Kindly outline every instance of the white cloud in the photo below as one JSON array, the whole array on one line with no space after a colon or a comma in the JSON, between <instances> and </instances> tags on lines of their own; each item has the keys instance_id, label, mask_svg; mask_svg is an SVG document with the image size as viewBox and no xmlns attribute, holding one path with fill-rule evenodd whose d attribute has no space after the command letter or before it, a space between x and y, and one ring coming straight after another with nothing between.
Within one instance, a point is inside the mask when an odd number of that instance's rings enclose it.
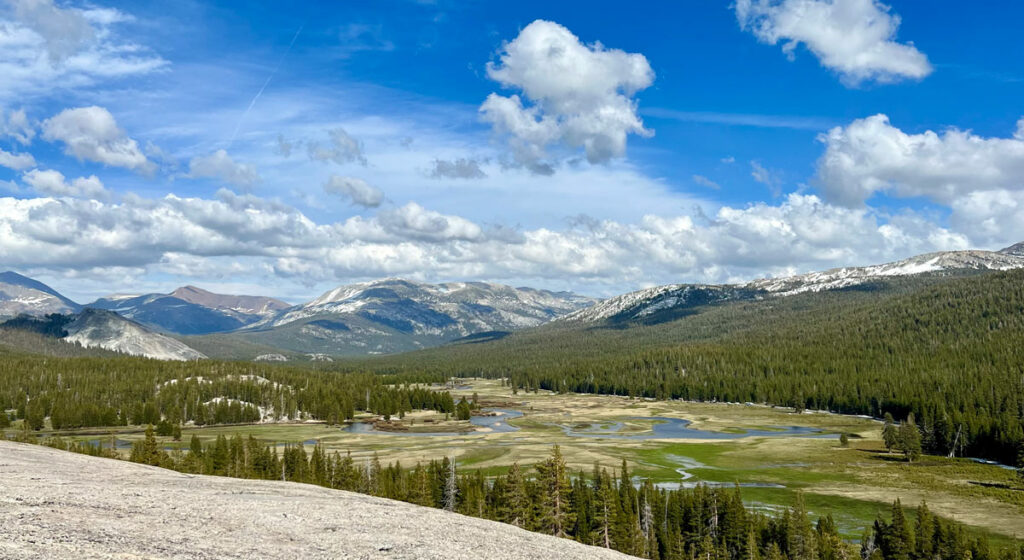
<instances>
[{"instance_id":1,"label":"white cloud","mask_svg":"<svg viewBox=\"0 0 1024 560\"><path fill-rule=\"evenodd\" d=\"M383 201L384 196L382 191L374 187L362 179L335 175L331 175L327 182L322 186L326 193L340 196L351 200L353 204L368 208L374 208L380 206Z\"/></svg>"},{"instance_id":2,"label":"white cloud","mask_svg":"<svg viewBox=\"0 0 1024 560\"><path fill-rule=\"evenodd\" d=\"M378 216L378 220L385 230L402 238L423 241L478 240L483 238L483 233L480 227L474 223L458 216L446 215L424 208L413 201L399 208L383 212Z\"/></svg>"},{"instance_id":3,"label":"white cloud","mask_svg":"<svg viewBox=\"0 0 1024 560\"><path fill-rule=\"evenodd\" d=\"M212 178L221 180L233 185L245 187L254 185L261 180L255 168L250 165L237 162L227 154L225 150L221 149L207 156L198 156L191 159L189 163L189 172L187 176L191 178Z\"/></svg>"},{"instance_id":4,"label":"white cloud","mask_svg":"<svg viewBox=\"0 0 1024 560\"><path fill-rule=\"evenodd\" d=\"M903 197L925 197L946 205L963 196L977 191L998 190L1024 191L1024 119L1018 122L1014 136L1006 138L985 138L967 131L952 128L940 133L928 130L917 134L909 134L891 125L887 116L881 114L854 121L845 127L836 127L818 138L827 148L818 163L817 178L821 189L828 200L849 206L861 205L877 192Z\"/></svg>"},{"instance_id":5,"label":"white cloud","mask_svg":"<svg viewBox=\"0 0 1024 560\"><path fill-rule=\"evenodd\" d=\"M36 165L34 157L28 153L13 153L0 149L0 166L15 170L22 170Z\"/></svg>"},{"instance_id":6,"label":"white cloud","mask_svg":"<svg viewBox=\"0 0 1024 560\"><path fill-rule=\"evenodd\" d=\"M333 162L340 165L357 162L365 166L367 162L363 152L363 146L361 142L349 135L344 128L338 127L328 131L330 141L329 145L322 145L317 142L307 142L307 151L311 160L326 162Z\"/></svg>"},{"instance_id":7,"label":"white cloud","mask_svg":"<svg viewBox=\"0 0 1024 560\"><path fill-rule=\"evenodd\" d=\"M894 38L901 22L899 16L890 12L890 7L876 0L736 0L734 7L740 26L751 32L762 42L774 45L783 40L783 50L792 60L796 47L802 43L819 59L822 65L839 73L846 83L855 84L868 80L888 82L904 79L920 79L933 72L926 56L910 43L897 43Z\"/></svg>"},{"instance_id":8,"label":"white cloud","mask_svg":"<svg viewBox=\"0 0 1024 560\"><path fill-rule=\"evenodd\" d=\"M951 205L952 211L950 221L954 228L967 232L973 243L979 246L1008 246L1024 240L1024 191L1010 191L1003 188L969 193L953 201Z\"/></svg>"},{"instance_id":9,"label":"white cloud","mask_svg":"<svg viewBox=\"0 0 1024 560\"><path fill-rule=\"evenodd\" d=\"M54 170L41 170L35 169L22 175L22 180L40 194L61 197L67 197L105 200L110 198L110 193L95 175L77 178L68 183L63 174Z\"/></svg>"},{"instance_id":10,"label":"white cloud","mask_svg":"<svg viewBox=\"0 0 1024 560\"><path fill-rule=\"evenodd\" d=\"M43 138L52 142L59 141L65 144L65 153L76 158L129 169L145 174L152 174L155 170L156 166L146 158L135 140L127 136L123 130L119 128L112 114L103 107L91 106L64 110L60 113L42 122Z\"/></svg>"},{"instance_id":11,"label":"white cloud","mask_svg":"<svg viewBox=\"0 0 1024 560\"><path fill-rule=\"evenodd\" d=\"M504 45L499 63L488 63L487 76L506 87L520 90L523 95L501 96L493 92L479 108L483 120L491 124L496 133L507 137L516 162L540 172L550 172L547 150L550 145L560 142L572 150L583 149L589 163L600 163L625 155L627 135L651 136L638 115L634 94L650 86L654 79L654 73L644 55L605 47L599 43L585 45L565 27L550 21L536 20L522 30L514 40ZM524 106L524 98L532 104Z\"/></svg>"},{"instance_id":12,"label":"white cloud","mask_svg":"<svg viewBox=\"0 0 1024 560\"><path fill-rule=\"evenodd\" d=\"M60 62L76 52L84 45L95 40L95 31L81 11L70 9L59 9L52 0L11 0L15 19L35 32L43 39L51 61Z\"/></svg>"},{"instance_id":13,"label":"white cloud","mask_svg":"<svg viewBox=\"0 0 1024 560\"><path fill-rule=\"evenodd\" d=\"M479 179L487 176L485 172L480 168L480 162L475 159L469 158L457 158L453 160L434 159L432 168L429 173L430 177L436 179L450 178L451 179Z\"/></svg>"},{"instance_id":14,"label":"white cloud","mask_svg":"<svg viewBox=\"0 0 1024 560\"><path fill-rule=\"evenodd\" d=\"M116 25L131 19L128 15L113 9L80 9L59 7L51 0L12 0L6 13L0 15L0 76L0 99L20 100L28 93L50 93L58 89L79 89L91 86L102 80L149 73L164 68L168 62L143 47L120 37L116 31Z\"/></svg>"},{"instance_id":15,"label":"white cloud","mask_svg":"<svg viewBox=\"0 0 1024 560\"><path fill-rule=\"evenodd\" d=\"M750 162L751 170L751 177L759 183L763 184L769 188L776 197L781 194L780 188L782 183L782 179L778 171L767 169L759 162L755 160Z\"/></svg>"},{"instance_id":16,"label":"white cloud","mask_svg":"<svg viewBox=\"0 0 1024 560\"><path fill-rule=\"evenodd\" d=\"M778 205L757 204L744 208L724 207L710 217L648 215L634 223L581 218L565 230L485 228L463 217L436 212L411 202L370 217L355 216L339 222L318 224L292 207L253 196L220 191L215 199L168 197L152 200L129 195L117 204L68 198L0 199L0 260L13 267L76 270L166 266L168 262L190 262L198 270L212 271L243 259L249 269L316 283L396 274L434 280L455 278L570 285L582 290L619 291L650 282L725 281L849 264L877 262L927 251L967 247L967 238L913 214L886 217L866 208L852 209L829 205L812 195L790 195Z\"/></svg>"},{"instance_id":17,"label":"white cloud","mask_svg":"<svg viewBox=\"0 0 1024 560\"><path fill-rule=\"evenodd\" d=\"M5 119L2 110L0 110L0 135L7 136L12 138L21 144L26 146L30 144L35 135L35 128L29 121L24 109L14 110L9 112Z\"/></svg>"}]
</instances>

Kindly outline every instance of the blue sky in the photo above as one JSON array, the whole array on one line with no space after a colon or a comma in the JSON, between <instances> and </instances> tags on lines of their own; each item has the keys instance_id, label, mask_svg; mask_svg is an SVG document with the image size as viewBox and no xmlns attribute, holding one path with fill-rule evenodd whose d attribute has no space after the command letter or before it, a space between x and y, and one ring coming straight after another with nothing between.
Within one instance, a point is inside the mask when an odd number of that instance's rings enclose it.
<instances>
[{"instance_id":1,"label":"blue sky","mask_svg":"<svg viewBox=\"0 0 1024 560\"><path fill-rule=\"evenodd\" d=\"M1024 58L1016 30L1024 6L858 0L741 0L734 3L486 2L206 3L93 3L11 0L0 13L0 162L0 262L84 301L112 292L167 291L186 283L223 291L270 294L298 302L338 284L392 275L430 281L481 280L608 295L663 282L726 282L897 259L927 251L972 248L995 249L1024 239L1024 106Z\"/></svg>"}]
</instances>

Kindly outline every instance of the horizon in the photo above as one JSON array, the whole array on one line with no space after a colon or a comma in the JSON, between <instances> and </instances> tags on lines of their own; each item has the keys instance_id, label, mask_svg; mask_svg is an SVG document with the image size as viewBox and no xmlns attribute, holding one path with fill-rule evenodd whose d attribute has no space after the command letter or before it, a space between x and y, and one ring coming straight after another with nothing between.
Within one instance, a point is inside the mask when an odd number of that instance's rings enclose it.
<instances>
[{"instance_id":1,"label":"horizon","mask_svg":"<svg viewBox=\"0 0 1024 560\"><path fill-rule=\"evenodd\" d=\"M1024 7L866 0L808 1L813 8L794 20L794 1L741 0L731 4L639 5L612 18L574 3L501 6L391 0L370 5L108 2L8 0L0 6L0 67L7 77L0 89L0 263L81 302L109 296L110 285L148 295L191 284L219 294L262 295L291 303L309 300L336 287L390 276L428 283L483 281L601 298L665 283L720 284L895 261L930 252L967 249L1000 250L1024 239L1024 59L1017 54L1013 12L1024 16Z\"/></svg>"},{"instance_id":2,"label":"horizon","mask_svg":"<svg viewBox=\"0 0 1024 560\"><path fill-rule=\"evenodd\" d=\"M288 300L274 295L258 293L234 293L220 292L191 284L180 285L162 291L142 293L122 292L109 293L91 299L87 304L44 282L46 286L79 305L87 306L101 299L127 299L151 295L172 295L179 290L191 288L221 296L262 297L281 301L293 307L304 305L340 288L361 284L372 284L392 281L396 281L437 286L448 284L466 284L479 283L502 286L520 290L537 290L557 294L563 293L599 301L607 300L616 296L668 285L670 284L657 284L639 287L607 296L599 296L567 290L555 290L534 286L505 284L486 280L460 280L454 279L426 282L403 277L392 276L352 282L329 287L325 291L305 296L299 300ZM817 272L825 272L832 269L820 269L784 276L764 276L737 282L717 284L718 285L739 285L759 280L779 279ZM989 252L1001 253L1024 244L1024 240ZM33 278L13 270L7 270L0 273L1 274L13 273L29 280L39 281ZM683 283L671 283L673 285L699 285L703 283ZM909 257L908 259L930 255L936 253L926 253ZM891 264L899 260L883 263L872 263L876 265ZM847 266L840 266L833 269L858 268ZM962 251L978 251L978 249L965 249Z\"/></svg>"}]
</instances>

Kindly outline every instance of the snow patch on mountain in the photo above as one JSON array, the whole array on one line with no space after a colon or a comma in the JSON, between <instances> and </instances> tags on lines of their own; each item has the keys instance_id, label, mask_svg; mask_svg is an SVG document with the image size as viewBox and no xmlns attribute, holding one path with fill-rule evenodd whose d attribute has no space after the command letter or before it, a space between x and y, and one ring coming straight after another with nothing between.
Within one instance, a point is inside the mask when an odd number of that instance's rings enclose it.
<instances>
[{"instance_id":1,"label":"snow patch on mountain","mask_svg":"<svg viewBox=\"0 0 1024 560\"><path fill-rule=\"evenodd\" d=\"M657 313L674 309L741 299L753 300L768 297L782 297L804 293L840 289L864 284L878 279L954 271L975 270L997 271L1024 268L1024 242L997 252L976 250L930 253L890 263L863 267L846 267L781 278L766 278L743 284L717 286L676 284L648 288L608 299L564 317L562 322L593 323L610 320L641 320Z\"/></svg>"},{"instance_id":2,"label":"snow patch on mountain","mask_svg":"<svg viewBox=\"0 0 1024 560\"><path fill-rule=\"evenodd\" d=\"M253 327L277 327L319 316L359 315L371 320L407 322L413 333L423 335L446 336L452 333L464 335L491 330L514 330L536 326L577 309L591 305L595 300L569 293L561 293L478 282L464 282L429 284L391 278L334 288L306 304L291 308L268 320L257 323Z\"/></svg>"},{"instance_id":3,"label":"snow patch on mountain","mask_svg":"<svg viewBox=\"0 0 1024 560\"><path fill-rule=\"evenodd\" d=\"M9 271L0 273L0 317L13 317L23 314L39 316L55 313L61 314L74 313L80 310L81 306L42 283L14 272Z\"/></svg>"},{"instance_id":4,"label":"snow patch on mountain","mask_svg":"<svg viewBox=\"0 0 1024 560\"><path fill-rule=\"evenodd\" d=\"M863 267L846 267L777 279L763 279L746 284L746 287L763 290L774 295L791 295L808 292L816 292L854 286L876 279L889 277L908 276L946 271L963 270L991 270L995 271L1024 268L1024 257L998 252L970 250L966 251L944 252L926 254L895 262Z\"/></svg>"},{"instance_id":5,"label":"snow patch on mountain","mask_svg":"<svg viewBox=\"0 0 1024 560\"><path fill-rule=\"evenodd\" d=\"M63 340L80 344L85 347L97 347L126 354L162 360L184 361L207 358L205 355L172 338L153 332L138 324L109 311L93 309L85 309L73 321L64 327L68 334Z\"/></svg>"}]
</instances>

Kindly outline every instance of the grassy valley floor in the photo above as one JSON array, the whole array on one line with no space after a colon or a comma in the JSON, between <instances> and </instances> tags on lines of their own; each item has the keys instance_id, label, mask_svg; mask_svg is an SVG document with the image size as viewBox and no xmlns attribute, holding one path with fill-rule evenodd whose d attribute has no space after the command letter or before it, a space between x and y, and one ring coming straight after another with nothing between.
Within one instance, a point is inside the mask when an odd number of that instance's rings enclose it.
<instances>
[{"instance_id":1,"label":"grassy valley floor","mask_svg":"<svg viewBox=\"0 0 1024 560\"><path fill-rule=\"evenodd\" d=\"M962 458L951 459L927 456L908 465L899 454L887 452L881 440L881 424L876 420L817 412L794 413L789 409L747 404L669 402L594 395L558 394L547 392L511 394L510 389L493 380L465 380L452 390L456 398L477 394L482 407L521 411L522 417L498 417L495 428L475 428L469 422L448 420L436 413L416 412L394 422L394 428L410 432L356 433L320 423L292 423L186 428L181 443L162 438L164 446L186 448L193 433L206 443L220 435L251 435L264 442L322 444L328 452L350 452L357 462L369 461L375 453L384 465L398 460L405 467L447 456L455 457L461 469L481 469L487 474L502 474L514 461L526 466L547 458L553 444L560 445L571 469L589 471L595 463L617 469L624 458L635 475L667 486L706 483L743 486L743 496L750 506L770 510L791 505L797 491L803 491L812 517L832 513L845 537L860 538L864 529L898 497L910 510L924 500L933 512L962 523L999 541L1024 538L1024 488L1015 471ZM655 437L655 427L670 422L666 419L685 419L696 433L682 432L684 437ZM114 431L123 453L143 434L137 429ZM76 440L107 440L103 430L90 430L88 435L67 433L66 438ZM816 430L812 434L791 435L792 427ZM849 446L845 448L838 442L838 433L849 434ZM757 435L737 437L756 429ZM411 433L424 430L434 435Z\"/></svg>"}]
</instances>

